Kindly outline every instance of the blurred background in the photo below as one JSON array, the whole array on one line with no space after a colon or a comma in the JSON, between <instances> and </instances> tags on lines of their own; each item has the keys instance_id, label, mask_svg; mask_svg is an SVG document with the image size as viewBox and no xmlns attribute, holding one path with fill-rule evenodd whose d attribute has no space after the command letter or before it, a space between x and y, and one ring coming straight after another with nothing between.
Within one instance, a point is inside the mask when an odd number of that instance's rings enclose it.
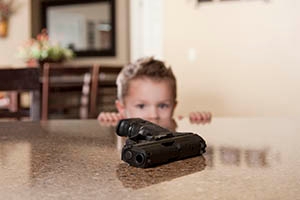
<instances>
[{"instance_id":1,"label":"blurred background","mask_svg":"<svg viewBox=\"0 0 300 200\"><path fill-rule=\"evenodd\" d=\"M76 57L68 62L76 64L100 63L104 65L124 65L142 56L154 56L167 62L172 68L177 77L178 85L178 106L175 113L185 115L193 110L204 110L211 111L216 117L225 117L299 116L300 110L298 103L300 99L300 39L300 2L296 0L213 0L209 1L187 0L115 0L115 54L107 56L93 56ZM42 0L14 0L20 5L17 11L10 17L8 35L4 38L0 38L0 66L23 66L25 62L16 56L16 49L25 41L37 35L41 30L41 12L40 4Z\"/></svg>"}]
</instances>

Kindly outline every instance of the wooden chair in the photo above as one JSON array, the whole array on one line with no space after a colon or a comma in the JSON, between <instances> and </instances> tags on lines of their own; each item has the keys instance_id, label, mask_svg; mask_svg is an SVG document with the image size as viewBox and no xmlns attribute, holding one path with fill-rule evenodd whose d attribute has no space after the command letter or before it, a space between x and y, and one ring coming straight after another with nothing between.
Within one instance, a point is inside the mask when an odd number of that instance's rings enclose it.
<instances>
[{"instance_id":1,"label":"wooden chair","mask_svg":"<svg viewBox=\"0 0 300 200\"><path fill-rule=\"evenodd\" d=\"M23 117L30 117L30 119L35 121L40 119L40 93L39 72L39 68L7 68L5 69L0 69L0 91L7 91L11 94L10 105L15 104L13 109L6 108L0 109L0 118L11 118L20 119ZM31 97L31 101L29 110L24 108L20 105L20 92L30 92Z\"/></svg>"},{"instance_id":2,"label":"wooden chair","mask_svg":"<svg viewBox=\"0 0 300 200\"><path fill-rule=\"evenodd\" d=\"M103 111L115 111L115 101L117 98L117 92L116 79L119 73L122 69L122 66L111 66L97 65L95 66L99 66L94 69L93 78L92 79L93 85L91 95L91 111L90 116L93 118L97 117L98 114Z\"/></svg>"},{"instance_id":3,"label":"wooden chair","mask_svg":"<svg viewBox=\"0 0 300 200\"><path fill-rule=\"evenodd\" d=\"M49 116L48 116L51 110L61 110L67 112L68 110L75 109L77 110L75 114L63 117L64 118L80 118L82 119L90 117L90 110L94 109L93 105L90 101L96 101L91 98L91 88L94 87L92 81L93 74L98 71L98 66L96 65L79 66L56 64L46 63L43 65L42 82L42 120L47 120ZM71 99L70 94L79 93L80 99L76 98L78 100L72 99L80 102L69 104L64 104L63 100L60 95L65 95L65 99Z\"/></svg>"}]
</instances>

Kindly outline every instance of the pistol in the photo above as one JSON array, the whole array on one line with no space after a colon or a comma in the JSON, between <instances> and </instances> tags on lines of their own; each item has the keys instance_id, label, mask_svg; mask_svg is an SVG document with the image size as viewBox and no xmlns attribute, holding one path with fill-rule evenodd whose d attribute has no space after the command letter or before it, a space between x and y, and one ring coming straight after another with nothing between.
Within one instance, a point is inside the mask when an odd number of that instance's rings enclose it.
<instances>
[{"instance_id":1,"label":"pistol","mask_svg":"<svg viewBox=\"0 0 300 200\"><path fill-rule=\"evenodd\" d=\"M130 165L135 167L144 168L151 167L166 163L200 155L205 154L206 142L202 137L196 134L187 132L173 132L149 121L138 118L131 118L120 120L116 128L116 135L128 137L122 149L121 159Z\"/></svg>"}]
</instances>

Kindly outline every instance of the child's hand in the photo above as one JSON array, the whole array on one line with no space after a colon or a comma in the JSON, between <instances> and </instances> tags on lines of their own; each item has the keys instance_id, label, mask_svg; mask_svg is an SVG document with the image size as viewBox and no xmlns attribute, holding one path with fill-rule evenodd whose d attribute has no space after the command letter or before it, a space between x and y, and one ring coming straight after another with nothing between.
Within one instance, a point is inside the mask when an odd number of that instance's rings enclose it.
<instances>
[{"instance_id":1,"label":"child's hand","mask_svg":"<svg viewBox=\"0 0 300 200\"><path fill-rule=\"evenodd\" d=\"M209 112L191 112L189 115L189 119L192 124L203 124L210 123L212 116L213 115Z\"/></svg>"},{"instance_id":2,"label":"child's hand","mask_svg":"<svg viewBox=\"0 0 300 200\"><path fill-rule=\"evenodd\" d=\"M98 121L101 123L112 123L112 124L116 123L120 120L124 118L120 113L112 112L101 112L98 116Z\"/></svg>"}]
</instances>

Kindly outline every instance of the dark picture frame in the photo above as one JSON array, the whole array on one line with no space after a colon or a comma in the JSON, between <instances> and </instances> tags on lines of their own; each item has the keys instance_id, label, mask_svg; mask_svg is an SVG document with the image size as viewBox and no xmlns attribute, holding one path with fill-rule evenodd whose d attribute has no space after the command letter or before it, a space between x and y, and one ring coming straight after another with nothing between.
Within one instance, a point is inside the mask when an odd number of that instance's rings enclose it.
<instances>
[{"instance_id":1,"label":"dark picture frame","mask_svg":"<svg viewBox=\"0 0 300 200\"><path fill-rule=\"evenodd\" d=\"M99 3L104 3L108 2L110 5L109 16L110 14L110 30L109 35L107 35L110 41L109 48L102 49L98 49L74 50L76 57L88 57L109 56L116 56L116 29L115 4L115 0L83 0L85 1L79 0L41 0L40 2L40 6L41 10L40 11L41 21L40 26L41 24L40 30L44 28L48 29L47 24L47 13L48 9L55 7L63 6L76 5L84 4Z\"/></svg>"}]
</instances>

